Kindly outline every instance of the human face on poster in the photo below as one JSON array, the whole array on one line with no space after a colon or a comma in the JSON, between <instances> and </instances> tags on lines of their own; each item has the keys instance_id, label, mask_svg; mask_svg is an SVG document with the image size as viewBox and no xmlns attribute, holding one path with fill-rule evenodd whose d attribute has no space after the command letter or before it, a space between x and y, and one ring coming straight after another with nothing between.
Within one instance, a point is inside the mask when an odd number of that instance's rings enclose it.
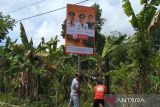
<instances>
[{"instance_id":1,"label":"human face on poster","mask_svg":"<svg viewBox=\"0 0 160 107\"><path fill-rule=\"evenodd\" d=\"M76 5L68 4L67 7L67 11L66 26L65 48L65 53L70 54L77 54L92 55L94 54L95 46L95 9L92 7L88 7Z\"/></svg>"}]
</instances>

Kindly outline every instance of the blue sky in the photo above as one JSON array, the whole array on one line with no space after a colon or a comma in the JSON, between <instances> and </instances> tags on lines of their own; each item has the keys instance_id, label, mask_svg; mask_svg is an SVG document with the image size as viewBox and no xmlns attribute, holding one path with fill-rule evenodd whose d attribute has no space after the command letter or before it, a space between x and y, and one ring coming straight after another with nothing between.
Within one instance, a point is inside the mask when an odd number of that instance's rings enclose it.
<instances>
[{"instance_id":1,"label":"blue sky","mask_svg":"<svg viewBox=\"0 0 160 107\"><path fill-rule=\"evenodd\" d=\"M32 37L34 42L35 47L39 44L41 37L44 37L47 42L51 37L55 37L57 34L60 40L59 45L64 44L64 40L63 39L60 35L61 31L61 25L63 22L66 16L66 9L64 9L58 11L41 16L31 19L23 21L22 22L25 28L27 35L29 39ZM134 33L134 31L128 21L129 19L124 13L122 9L122 0L88 0L90 1L81 4L81 5L90 6L95 3L101 4L100 5L101 9L102 7L103 12L102 16L107 19L107 20L104 25L102 31L102 33L106 35L110 33L112 31L119 31L126 34L130 35ZM69 3L73 4L83 0L44 0L43 2L33 6L11 13L10 12L11 17L15 18L17 20L48 11L56 9L60 7L64 7L68 3ZM0 0L0 11L2 11L5 15L9 13L8 12L21 7L35 2L40 1L41 0ZM14 31L10 31L9 35L12 39L13 40L17 38L18 38L18 43L20 43L19 33L20 33L19 23L17 23L13 30ZM140 0L130 0L135 11L136 12L138 12L141 8L142 7L138 4Z\"/></svg>"}]
</instances>

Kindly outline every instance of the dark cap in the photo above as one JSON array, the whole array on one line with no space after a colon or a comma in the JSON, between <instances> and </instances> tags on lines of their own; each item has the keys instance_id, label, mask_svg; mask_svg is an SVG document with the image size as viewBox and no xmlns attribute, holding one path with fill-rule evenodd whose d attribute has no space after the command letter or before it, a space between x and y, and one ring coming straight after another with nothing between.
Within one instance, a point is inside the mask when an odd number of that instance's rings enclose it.
<instances>
[{"instance_id":1,"label":"dark cap","mask_svg":"<svg viewBox=\"0 0 160 107\"><path fill-rule=\"evenodd\" d=\"M78 77L82 78L82 74L77 72L76 74L75 72L75 76Z\"/></svg>"},{"instance_id":2,"label":"dark cap","mask_svg":"<svg viewBox=\"0 0 160 107\"><path fill-rule=\"evenodd\" d=\"M81 75L78 71L77 73L76 71L75 76L81 76Z\"/></svg>"},{"instance_id":3,"label":"dark cap","mask_svg":"<svg viewBox=\"0 0 160 107\"><path fill-rule=\"evenodd\" d=\"M71 16L75 16L75 13L72 11L70 11L69 14Z\"/></svg>"},{"instance_id":4,"label":"dark cap","mask_svg":"<svg viewBox=\"0 0 160 107\"><path fill-rule=\"evenodd\" d=\"M80 13L79 18L85 18L85 14L81 14Z\"/></svg>"}]
</instances>

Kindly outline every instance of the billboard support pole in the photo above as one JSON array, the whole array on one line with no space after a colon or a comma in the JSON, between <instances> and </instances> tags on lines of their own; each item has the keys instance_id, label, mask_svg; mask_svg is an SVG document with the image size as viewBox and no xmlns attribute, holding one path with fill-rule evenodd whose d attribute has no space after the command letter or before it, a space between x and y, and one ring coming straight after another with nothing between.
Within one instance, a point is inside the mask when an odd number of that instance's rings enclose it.
<instances>
[{"instance_id":1,"label":"billboard support pole","mask_svg":"<svg viewBox=\"0 0 160 107\"><path fill-rule=\"evenodd\" d=\"M80 55L78 55L78 73L80 74L81 73L80 70L80 63L81 63L80 59Z\"/></svg>"}]
</instances>

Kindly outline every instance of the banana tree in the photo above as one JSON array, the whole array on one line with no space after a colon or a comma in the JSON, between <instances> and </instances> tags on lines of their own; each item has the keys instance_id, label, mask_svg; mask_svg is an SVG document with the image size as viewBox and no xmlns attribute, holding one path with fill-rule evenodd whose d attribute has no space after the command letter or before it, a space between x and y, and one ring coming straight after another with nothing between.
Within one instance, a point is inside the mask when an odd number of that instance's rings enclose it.
<instances>
[{"instance_id":1,"label":"banana tree","mask_svg":"<svg viewBox=\"0 0 160 107\"><path fill-rule=\"evenodd\" d=\"M148 26L148 31L150 35L154 46L156 50L159 50L160 48L160 36L159 38L160 30L160 9L155 15L152 20L149 27Z\"/></svg>"},{"instance_id":2,"label":"banana tree","mask_svg":"<svg viewBox=\"0 0 160 107\"><path fill-rule=\"evenodd\" d=\"M56 81L60 84L64 84L63 85L59 87L59 85L56 87L62 90L61 91L56 89L57 88L53 88L52 93L54 92L59 93L59 94L64 93L63 98L65 99L68 94L69 90L69 86L68 85L70 81L70 76L73 75L74 71L75 61L71 59L73 59L75 58L71 56L73 55L65 55L63 51L63 46L62 46L58 48L57 47L58 40L57 35L55 38L51 38L48 42L45 43L41 43L38 47L33 49L32 46L27 46L26 44L26 49L30 49L26 55L28 56L31 62L33 62L33 66L35 61L32 61L32 58L33 60L35 56L38 56L43 58L43 62L48 66L48 64L52 66L56 67L56 72L53 73L50 69L44 74L47 77L54 75L53 76L53 78L50 83L55 85L57 85L53 82ZM31 42L28 42L25 36L22 40L25 41L22 43L27 44L31 44ZM60 101L61 101L61 97L57 96L55 96L59 98L55 98L60 100L57 103ZM51 93L47 91L51 89L49 88L45 90L49 93ZM46 86L42 88L46 88L45 87L47 88L48 87L46 83L45 85ZM42 91L44 89L42 89L38 91ZM34 70L39 71L41 70L36 70L36 69ZM43 80L43 78L40 79ZM43 83L43 81L40 82ZM49 86L52 87L54 86ZM41 65L43 65L42 63Z\"/></svg>"},{"instance_id":3,"label":"banana tree","mask_svg":"<svg viewBox=\"0 0 160 107\"><path fill-rule=\"evenodd\" d=\"M159 79L160 75L160 52L159 50L156 54L155 59L154 57L153 65L155 68L155 69L151 75L149 76L152 86L153 87L149 90L153 93L159 93L160 89L160 77Z\"/></svg>"},{"instance_id":4,"label":"banana tree","mask_svg":"<svg viewBox=\"0 0 160 107\"><path fill-rule=\"evenodd\" d=\"M111 37L106 38L106 40L103 50L102 57L105 61L105 73L108 73L109 71L109 54L116 48L125 40L126 36L127 35L120 35L116 40L112 41L111 42L109 38ZM108 75L105 75L105 82L108 90L107 92L109 95L110 91L110 80Z\"/></svg>"},{"instance_id":5,"label":"banana tree","mask_svg":"<svg viewBox=\"0 0 160 107\"><path fill-rule=\"evenodd\" d=\"M6 73L7 76L5 77L9 76L13 77L13 76L18 78L13 80L19 80L19 81L15 87L18 87L21 80L19 79L23 77L21 77L17 76L22 72L25 72L26 70L26 73L30 71L31 71L32 67L32 63L31 65L30 61L28 57L29 57L29 51L26 44L25 45L25 40L29 41L27 39L26 37L24 40L24 36L25 38L26 36L23 25L22 24L21 22L21 37L23 45L18 45L17 46L16 41L13 43L8 43L7 41L6 47L9 47L5 49L7 49L8 57L9 55L10 64L10 68ZM26 89L28 91L27 93L29 94L29 91L30 90ZM23 51L20 50L22 49ZM28 88L28 85L27 86Z\"/></svg>"},{"instance_id":6,"label":"banana tree","mask_svg":"<svg viewBox=\"0 0 160 107\"><path fill-rule=\"evenodd\" d=\"M130 22L134 29L135 29L136 33L135 33L133 38L131 39L135 39L129 45L130 50L128 51L130 59L134 62L136 61L138 66L137 65L137 70L139 74L137 78L139 78L137 81L137 89L138 89L137 93L142 93L142 92L146 93L149 91L144 87L149 87L149 84L144 84L147 82L149 83L147 75L149 75L151 72L151 67L152 69L151 63L151 59L154 55L152 41L150 35L149 37L148 27L149 27L152 20L152 19L157 11L158 7L156 6L159 6L160 2L159 0L140 0L140 2L143 7L141 11L137 14L136 15L133 9L129 0L123 0L122 3L123 3L122 6L125 14L129 17L131 17L131 18Z\"/></svg>"},{"instance_id":7,"label":"banana tree","mask_svg":"<svg viewBox=\"0 0 160 107\"><path fill-rule=\"evenodd\" d=\"M17 45L16 42L8 44L8 42L6 43L6 47L8 47L7 53L8 53L11 66L6 75L10 75L18 78L19 83L17 84L17 88L19 84L20 84L21 87L19 92L23 92L26 91L26 96L32 97L36 91L36 89L39 87L35 87L37 83L36 81L38 81L37 78L39 78L35 75L39 75L42 74L43 76L43 72L45 72L47 68L45 66L44 68L43 58L39 58L41 57L37 55L38 51L39 50L43 50L43 48L42 47L36 48L33 47L33 44L32 37L29 42L22 23L20 23L20 30L21 28L20 36L22 41L22 45ZM19 93L19 95L21 94L23 93Z\"/></svg>"},{"instance_id":8,"label":"banana tree","mask_svg":"<svg viewBox=\"0 0 160 107\"><path fill-rule=\"evenodd\" d=\"M143 5L143 9L137 14L136 15L133 9L129 0L123 0L122 3L123 3L122 6L125 13L128 17L132 17L131 18L130 22L134 29L140 33L140 36L144 36L147 31L148 28L151 22L151 21L155 14L157 10L157 7L155 6L159 6L160 2L159 0L140 0L141 5Z\"/></svg>"},{"instance_id":9,"label":"banana tree","mask_svg":"<svg viewBox=\"0 0 160 107\"><path fill-rule=\"evenodd\" d=\"M160 47L160 43L159 45L160 41L158 40L160 40L159 36L160 32L160 9L155 15L152 20L150 26L148 27L148 31L152 39L152 41L157 52L156 51L155 57L153 61L153 65L155 68L154 72L150 75L150 80L152 85L151 92L159 93L160 87L160 78L159 80L160 74L160 53L159 51Z\"/></svg>"}]
</instances>

